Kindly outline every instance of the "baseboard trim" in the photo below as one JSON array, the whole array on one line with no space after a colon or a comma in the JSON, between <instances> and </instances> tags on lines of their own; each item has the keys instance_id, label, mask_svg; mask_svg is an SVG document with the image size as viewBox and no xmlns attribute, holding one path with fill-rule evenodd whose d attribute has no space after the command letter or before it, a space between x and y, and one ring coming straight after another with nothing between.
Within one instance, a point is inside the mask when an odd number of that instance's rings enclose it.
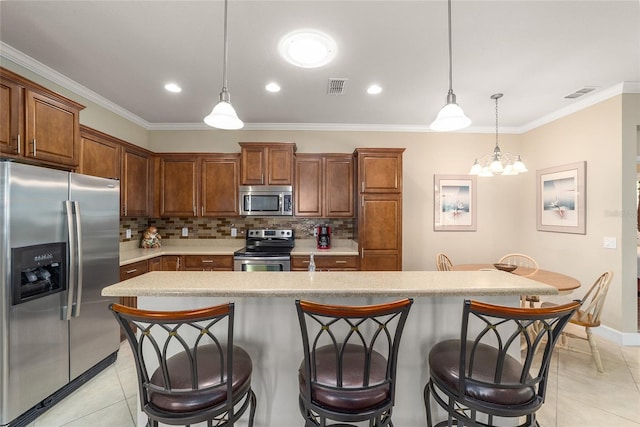
<instances>
[{"instance_id":1,"label":"baseboard trim","mask_svg":"<svg viewBox=\"0 0 640 427\"><path fill-rule=\"evenodd\" d=\"M629 333L621 332L612 328L603 325L599 327L591 329L594 334L600 336L616 343L622 346L640 346L640 333Z\"/></svg>"}]
</instances>

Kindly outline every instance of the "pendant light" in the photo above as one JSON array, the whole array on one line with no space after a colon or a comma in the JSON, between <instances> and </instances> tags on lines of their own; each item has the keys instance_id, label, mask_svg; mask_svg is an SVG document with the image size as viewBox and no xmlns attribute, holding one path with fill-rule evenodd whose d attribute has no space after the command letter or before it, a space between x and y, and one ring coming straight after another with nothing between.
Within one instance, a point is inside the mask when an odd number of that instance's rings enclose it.
<instances>
[{"instance_id":1,"label":"pendant light","mask_svg":"<svg viewBox=\"0 0 640 427\"><path fill-rule=\"evenodd\" d=\"M479 162L476 158L469 173L471 175L477 175L483 177L488 177L496 175L517 175L528 171L520 156L510 153L501 151L498 141L498 101L504 94L498 93L489 97L495 101L496 133L496 143L493 152L483 155L480 159L485 161Z\"/></svg>"},{"instance_id":2,"label":"pendant light","mask_svg":"<svg viewBox=\"0 0 640 427\"><path fill-rule=\"evenodd\" d=\"M446 104L440 111L430 127L433 131L453 131L462 129L467 127L471 124L471 120L465 115L462 109L456 102L456 96L453 92L452 87L452 52L451 19L451 0L448 0L448 28L449 50L449 88L446 100Z\"/></svg>"},{"instance_id":3,"label":"pendant light","mask_svg":"<svg viewBox=\"0 0 640 427\"><path fill-rule=\"evenodd\" d=\"M230 96L227 87L227 61L228 55L227 24L227 6L228 0L224 1L224 46L223 69L223 83L222 90L219 97L219 101L214 107L210 114L204 118L204 122L208 125L215 128L228 130L241 129L245 124L239 119L233 107L230 102Z\"/></svg>"}]
</instances>

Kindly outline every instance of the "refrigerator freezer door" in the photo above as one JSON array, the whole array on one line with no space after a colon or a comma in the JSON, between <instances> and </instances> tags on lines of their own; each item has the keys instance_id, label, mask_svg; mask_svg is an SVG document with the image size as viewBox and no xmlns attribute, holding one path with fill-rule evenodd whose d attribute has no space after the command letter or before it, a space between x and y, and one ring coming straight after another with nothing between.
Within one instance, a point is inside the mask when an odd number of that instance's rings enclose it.
<instances>
[{"instance_id":1,"label":"refrigerator freezer door","mask_svg":"<svg viewBox=\"0 0 640 427\"><path fill-rule=\"evenodd\" d=\"M0 327L2 334L0 338L0 425L9 422L63 386L68 383L68 322L61 320L62 308L67 295L66 291L17 305L11 305L10 291L11 281L11 248L54 242L64 242L66 238L66 226L64 220L64 203L68 196L68 173L60 171L7 162L0 162L0 200L4 201L0 208Z\"/></svg>"},{"instance_id":2,"label":"refrigerator freezer door","mask_svg":"<svg viewBox=\"0 0 640 427\"><path fill-rule=\"evenodd\" d=\"M79 245L81 252L77 258L82 271L76 286L73 314L69 325L70 331L70 375L71 381L111 354L119 349L119 328L107 306L116 300L112 298L102 297L101 292L104 287L119 282L119 181L71 173L69 198L74 205L76 221L80 220L80 226L75 229L80 230Z\"/></svg>"}]
</instances>

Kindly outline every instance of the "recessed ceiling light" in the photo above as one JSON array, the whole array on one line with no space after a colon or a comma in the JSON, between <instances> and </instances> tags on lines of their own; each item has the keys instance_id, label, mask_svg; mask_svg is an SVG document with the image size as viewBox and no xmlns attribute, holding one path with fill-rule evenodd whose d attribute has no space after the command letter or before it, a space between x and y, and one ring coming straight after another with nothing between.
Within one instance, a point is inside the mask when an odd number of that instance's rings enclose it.
<instances>
[{"instance_id":1,"label":"recessed ceiling light","mask_svg":"<svg viewBox=\"0 0 640 427\"><path fill-rule=\"evenodd\" d=\"M328 35L316 30L304 29L306 30L296 30L284 36L279 43L279 51L285 60L294 65L303 68L316 68L327 64L333 60L337 51L337 47L335 41Z\"/></svg>"},{"instance_id":2,"label":"recessed ceiling light","mask_svg":"<svg viewBox=\"0 0 640 427\"><path fill-rule=\"evenodd\" d=\"M282 89L281 88L278 84L274 82L269 82L265 87L266 90L273 93L278 92Z\"/></svg>"},{"instance_id":3,"label":"recessed ceiling light","mask_svg":"<svg viewBox=\"0 0 640 427\"><path fill-rule=\"evenodd\" d=\"M168 83L164 86L167 91L175 93L179 93L182 91L181 87L174 83Z\"/></svg>"},{"instance_id":4,"label":"recessed ceiling light","mask_svg":"<svg viewBox=\"0 0 640 427\"><path fill-rule=\"evenodd\" d=\"M382 92L382 88L378 85L374 84L367 88L367 93L373 95L378 94Z\"/></svg>"}]
</instances>

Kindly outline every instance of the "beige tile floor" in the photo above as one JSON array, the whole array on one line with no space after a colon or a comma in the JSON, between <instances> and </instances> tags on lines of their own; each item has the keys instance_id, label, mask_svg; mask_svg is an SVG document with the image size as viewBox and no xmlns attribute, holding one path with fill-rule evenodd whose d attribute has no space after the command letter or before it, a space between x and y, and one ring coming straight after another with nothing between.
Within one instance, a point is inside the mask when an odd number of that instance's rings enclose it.
<instances>
[{"instance_id":1,"label":"beige tile floor","mask_svg":"<svg viewBox=\"0 0 640 427\"><path fill-rule=\"evenodd\" d=\"M553 358L546 402L538 414L539 423L543 427L591 427L612 426L623 427L640 426L640 347L621 347L598 337L598 343L605 372L598 373L590 355L558 347ZM107 369L32 423L29 427L133 427L136 404L136 379L130 349L124 344L116 363ZM580 340L569 340L570 348L588 351L588 344ZM292 410L298 409L292 404Z\"/></svg>"}]
</instances>

